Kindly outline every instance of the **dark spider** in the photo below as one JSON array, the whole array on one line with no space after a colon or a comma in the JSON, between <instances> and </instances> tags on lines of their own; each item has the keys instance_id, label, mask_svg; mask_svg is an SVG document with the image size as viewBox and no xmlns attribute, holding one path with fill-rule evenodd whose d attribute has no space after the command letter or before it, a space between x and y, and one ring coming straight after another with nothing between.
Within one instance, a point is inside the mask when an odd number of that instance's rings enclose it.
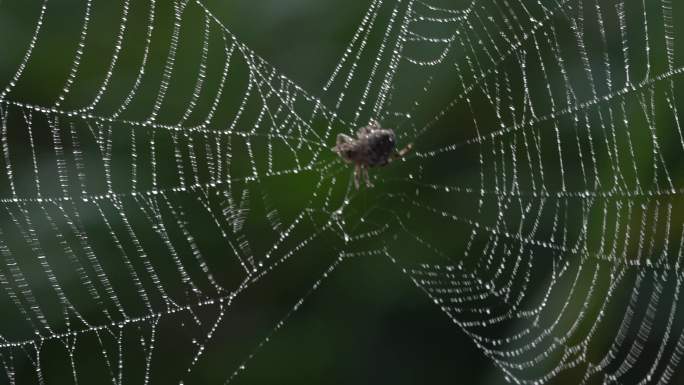
<instances>
[{"instance_id":1,"label":"dark spider","mask_svg":"<svg viewBox=\"0 0 684 385\"><path fill-rule=\"evenodd\" d=\"M413 144L409 144L400 151L396 151L396 136L393 130L382 128L377 121L371 120L368 125L358 129L356 139L341 133L337 135L336 145L331 149L336 153L348 164L354 163L355 167L354 176L355 187L359 189L359 179L363 173L367 188L373 186L369 178L368 167L384 166L388 164L392 161L404 157L411 149Z\"/></svg>"}]
</instances>

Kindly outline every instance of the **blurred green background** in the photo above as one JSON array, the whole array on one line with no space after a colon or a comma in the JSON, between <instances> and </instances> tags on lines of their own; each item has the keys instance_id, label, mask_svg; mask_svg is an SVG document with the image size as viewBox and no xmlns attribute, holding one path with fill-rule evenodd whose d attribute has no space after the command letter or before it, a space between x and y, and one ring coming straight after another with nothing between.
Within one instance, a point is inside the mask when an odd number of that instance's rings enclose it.
<instances>
[{"instance_id":1,"label":"blurred green background","mask_svg":"<svg viewBox=\"0 0 684 385\"><path fill-rule=\"evenodd\" d=\"M626 341L636 341L650 304L657 308L648 337L640 341L640 357L656 356L673 304L679 304L678 232L683 219L680 198L682 151L668 98L678 106L682 42L674 38L674 63L668 63L661 3L649 3L645 19L641 1L625 4L630 69L627 73L615 2L475 4L471 15L474 26L417 3L315 0L204 1L214 20L192 1L183 12L177 50L169 60L174 28L174 2L158 1L150 24L150 1L93 1L89 12L85 1L20 2L0 0L0 88L11 83L27 51L43 4L47 4L42 29L27 65L2 102L3 136L9 150L0 179L0 228L6 252L0 273L13 279L5 287L20 287L11 267L19 265L50 327L18 310L7 289L1 303L0 334L8 341L46 341L2 347L2 358L11 368L0 383L72 383L99 384L122 378L124 383L150 383L222 384L237 370L234 384L505 384L504 374L454 322L485 321L488 313L506 314L511 305L486 296L485 283L508 284L501 277L510 276L509 294L526 294L512 312L541 311L506 323L468 328L474 334L504 339L527 327L538 333L559 314L565 314L532 350L543 356L539 364L520 372L535 378L556 366L565 350L543 353L564 328L576 327L564 344L571 346L590 334L585 358L597 363L614 341L635 286L634 324L628 328ZM351 171L329 151L338 132L352 133L373 116L397 131L401 145L414 141L416 150L407 160L373 172L375 189L352 190ZM383 93L380 80L391 72L392 46L401 30L396 23L387 33L395 5L400 21L408 7L448 21L417 24L415 31L436 39L448 39L457 29L471 41L456 40L442 66L413 66L401 60L380 118L372 106ZM428 266L462 266L459 278L481 296L466 305L477 311L453 312L453 319L440 309L445 301L429 282L417 287ZM328 91L323 89L366 14L378 4L378 14L350 86L340 89L350 61ZM85 234L127 313L125 318L98 283L103 302L92 302L77 264L94 280L93 260L79 235ZM589 81L571 26L586 15L585 48L594 80ZM407 43L404 57L434 59L446 46ZM683 326L676 306L663 357L672 357ZM586 363L547 379L554 384L576 384L583 378ZM46 260L67 297L89 325L72 313L46 274ZM63 140L66 182L60 184L54 134ZM195 293L179 276L173 249L200 291ZM376 58L380 66L365 105L359 106ZM681 36L682 5L674 4L672 35ZM74 60L87 11L91 16L76 70ZM205 25L209 25L205 74L199 76ZM651 367L646 359L624 381L641 378ZM210 282L196 256L198 250L222 291ZM471 3L440 1L432 5L465 10ZM576 199L583 190L609 193L603 197ZM653 107L652 132L640 100ZM247 278L236 254L257 272ZM121 45L117 40L123 13L127 22ZM87 329L55 339L51 332ZM77 217L83 223L80 234L69 222ZM603 44L599 38L598 19L607 32ZM298 113L297 118L279 110L284 104ZM498 231L473 232L473 223ZM613 301L602 309L611 283ZM627 342L616 354L623 359L630 346ZM600 312L602 323L598 333L592 327ZM539 42L524 36L539 29ZM585 239L587 254L574 248ZM530 244L529 239L550 243L551 247ZM148 294L149 306L140 297L140 288ZM172 248L158 231L165 228ZM340 90L347 94L335 109ZM662 293L654 304L651 293Z\"/></svg>"}]
</instances>

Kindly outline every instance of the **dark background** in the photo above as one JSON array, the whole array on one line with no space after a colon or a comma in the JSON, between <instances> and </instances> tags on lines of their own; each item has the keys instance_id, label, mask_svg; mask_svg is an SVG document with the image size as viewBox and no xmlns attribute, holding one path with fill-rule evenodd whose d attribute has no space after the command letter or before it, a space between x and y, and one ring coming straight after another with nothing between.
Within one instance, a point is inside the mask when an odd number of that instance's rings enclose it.
<instances>
[{"instance_id":1,"label":"dark background","mask_svg":"<svg viewBox=\"0 0 684 385\"><path fill-rule=\"evenodd\" d=\"M472 226L418 209L415 201L487 225L495 222L498 212L495 197L479 208L480 195L433 192L422 184L480 188L480 152L484 153L487 190L503 172L491 169L492 147L462 144L475 136L474 114L485 133L496 131L501 124L492 113L483 92L474 92L472 110L460 103L421 136L419 130L465 87L448 66L397 73L394 107L420 101L412 121L386 115L382 125L396 127L401 145L413 141L418 155L456 143L463 149L438 158L410 155L407 160L373 172L376 188L353 191L350 171L329 152L337 132L355 132L352 115L359 97L354 84L338 119L314 121L311 130L321 137L306 136L324 150L312 172L248 179L250 154L238 137L231 144L234 184L208 187L208 202L220 210L229 196L238 201L246 190L251 198L244 233L258 260L276 243L277 235L268 225L264 200L279 210L286 226L303 210L309 212L276 253L281 258L290 250L293 254L229 303L195 305L223 295L195 296L170 279L165 283L175 302L190 306L201 325L195 324L189 311L170 312L161 296L152 300L159 315L150 378L151 383L220 384L237 371L234 384L502 384L505 377L471 340L401 269L425 263L475 268L487 242L479 238L464 256ZM245 45L306 91L332 107L337 94L322 89L370 5L365 1L302 0L282 1L205 1L207 8ZM139 233L147 256L163 277L173 271L166 248L155 237L132 191L153 191L148 154L141 152L138 186L130 187L130 151L126 143L133 129L144 147L155 128L145 122L161 81L173 23L171 2L159 2L154 37L143 87L124 115L112 123L114 192L122 193L122 207ZM5 101L42 106L52 106L71 67L85 8L83 0L49 1L44 30L26 71ZM5 203L0 221L6 245L25 270L31 287L56 331L68 328L61 309L12 216L26 209L34 220L45 253L67 291L88 319L101 322L100 306L89 302L53 237L41 207L55 217L58 204L30 202L24 206ZM123 346L123 383L144 383L145 345L138 341L149 339L153 319L123 326L123 338L112 325L98 333L86 332L77 337L76 370L80 384L108 383L115 376L98 353L105 349L114 363L119 343ZM73 88L60 110L80 107L90 102L108 67L120 19L122 1L96 1L85 51ZM188 226L217 279L233 291L244 277L229 247L200 206L196 190L169 193L169 200L186 211ZM203 13L190 1L169 90L156 122L169 125L182 114L196 79ZM22 59L36 23L41 2L0 1L0 88L8 83ZM124 46L115 74L94 115L110 116L137 75L147 24L148 2L133 1ZM109 231L91 203L78 202L73 210L80 213L91 241L133 317L146 315L108 237ZM595 287L604 294L612 264L587 262L575 254L529 248L533 266L526 305L535 306L549 283L551 260L587 269L577 286L587 291L594 269L602 265ZM19 197L35 198L35 176L20 107L4 103ZM647 299L660 277L641 267L627 271L602 332L592 335L592 362L611 344L639 272L650 274L642 289ZM649 128L638 112L637 99L627 100L638 169L632 176L629 159L617 160L630 185L651 186ZM657 91L658 133L674 185L682 185L681 150L660 82ZM72 383L73 375L63 339L50 339L41 350L41 374L48 383ZM221 108L209 128L222 131L245 91L248 70L236 63L224 91L226 108ZM588 100L590 92L570 34L558 26L559 42L578 101ZM664 288L654 332L644 349L644 356L654 356L668 314L679 269L662 265L654 272L677 271L663 275ZM14 363L17 384L37 383L34 347L4 348L3 358ZM2 323L2 335L10 342L37 338L5 298L0 306L8 316ZM570 297L551 297L542 323L567 301L573 315L599 311L602 293L592 298L583 310L583 292ZM653 55L649 58L654 74L667 72L660 20L657 16L649 24ZM670 197L621 197L626 204L672 206L673 228L682 223L680 192ZM550 193L561 191L554 141L545 137L542 163L548 166L546 183ZM619 85L623 80L617 22L608 14L609 46L606 50ZM44 197L62 196L50 155L40 158L40 179ZM207 87L216 87L224 60L215 28L209 50ZM639 1L627 5L631 29L627 44L637 52L644 47ZM52 150L48 120L36 111L32 128L39 154ZM584 190L579 176L580 158L570 150L564 157L569 192ZM572 118L553 118L532 130L551 132L558 122L564 143L574 143ZM100 197L103 212L123 240L126 230L118 215L119 207ZM174 187L172 157L160 157L158 188ZM571 239L579 234L580 205L568 205L565 222ZM101 165L88 170L90 196L105 193ZM266 143L263 126L253 144L261 174L266 164ZM600 150L597 156L599 180L611 181L611 159ZM500 73L512 73L509 86L517 91L520 81L514 74L520 64L511 58L500 63ZM294 168L288 148L280 148L273 153L275 169ZM552 215L545 211L536 238L547 239L554 234ZM529 86L540 111L544 110L545 81L539 79ZM60 119L62 130L74 123L81 134L97 117ZM476 329L484 335L512 335L521 326L513 322L488 331ZM551 379L554 384L576 384L583 373L571 370ZM346 199L343 230L325 225ZM259 110L252 105L235 131L248 132ZM599 223L609 215L596 208L589 236L600 237ZM646 60L637 54L631 62L636 79L641 79ZM157 144L160 154L171 154L171 139L160 133ZM99 160L95 142L83 142L85 158ZM514 92L502 102L505 107L523 105L522 94ZM196 276L202 275L187 249L178 248ZM681 35L681 5L674 4L675 36ZM602 60L603 48L590 45L591 66ZM359 253L346 258L327 276L322 275L342 253ZM516 232L521 213L511 208L509 230ZM664 231L660 226L653 236L656 248L664 248ZM369 39L371 54L382 38L380 26ZM560 24L578 9L570 7L552 19ZM503 242L495 257L517 248L517 242ZM643 316L648 304L643 298L636 305L636 320ZM11 198L4 170L0 198ZM73 178L67 190L73 198L82 196ZM196 365L191 363L199 342L206 348ZM361 63L358 78L370 75L370 62ZM595 81L603 95L606 81L597 70ZM429 91L421 91L426 75L435 75ZM530 191L530 179L520 175L520 190ZM373 235L346 243L344 235L358 236L368 231ZM124 248L133 259L136 247L126 238ZM555 52L545 50L541 60L556 62ZM622 136L616 146L625 154L630 148ZM682 42L676 39L676 62L681 63ZM549 86L564 92L565 86L555 77ZM367 108L356 123L361 124L373 117ZM202 94L198 106L211 106L212 99ZM591 329L591 321L579 326L578 336ZM463 53L454 52L450 62L463 62ZM468 5L442 1L441 6L462 8ZM506 84L502 76L493 78L489 86ZM531 30L533 22L522 20L521 31ZM509 137L498 143L505 150L512 144ZM217 326L208 342L201 343L216 322ZM377 25L388 19L389 2ZM598 132L598 120L592 115L591 130ZM634 340L639 330L633 326L627 340ZM155 287L148 279L143 286L152 293ZM674 337L683 329L676 317ZM631 245L627 255L637 255L636 245ZM640 218L635 214L632 227L638 228ZM661 8L649 5L649 16ZM304 297L304 301L295 312L292 307ZM527 196L524 203L540 201ZM482 309L494 306L483 300ZM541 364L533 371L550 369ZM430 56L429 49L415 51ZM303 160L312 151L303 149ZM77 242L71 233L66 242ZM479 313L463 319L482 318ZM668 344L666 356L675 348Z\"/></svg>"}]
</instances>

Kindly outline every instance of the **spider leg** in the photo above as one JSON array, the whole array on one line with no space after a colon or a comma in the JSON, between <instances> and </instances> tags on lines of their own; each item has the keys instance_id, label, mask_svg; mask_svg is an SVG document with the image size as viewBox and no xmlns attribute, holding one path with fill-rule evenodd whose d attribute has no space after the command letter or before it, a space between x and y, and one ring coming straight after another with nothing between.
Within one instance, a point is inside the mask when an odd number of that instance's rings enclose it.
<instances>
[{"instance_id":1,"label":"spider leg","mask_svg":"<svg viewBox=\"0 0 684 385\"><path fill-rule=\"evenodd\" d=\"M368 168L363 166L362 171L364 173L366 186L368 187L372 187L374 186L372 182L370 181L369 172Z\"/></svg>"},{"instance_id":2,"label":"spider leg","mask_svg":"<svg viewBox=\"0 0 684 385\"><path fill-rule=\"evenodd\" d=\"M336 140L336 144L332 149L332 151L339 153L341 151L342 151L343 144L352 142L354 140L349 136L345 134L342 133L338 134Z\"/></svg>"},{"instance_id":3,"label":"spider leg","mask_svg":"<svg viewBox=\"0 0 684 385\"><path fill-rule=\"evenodd\" d=\"M357 163L355 166L354 175L354 181L355 187L358 191L359 187L359 183L361 171L362 170L361 165Z\"/></svg>"},{"instance_id":4,"label":"spider leg","mask_svg":"<svg viewBox=\"0 0 684 385\"><path fill-rule=\"evenodd\" d=\"M400 157L404 157L407 154L412 150L413 145L414 144L410 143L408 145L398 152L398 156Z\"/></svg>"},{"instance_id":5,"label":"spider leg","mask_svg":"<svg viewBox=\"0 0 684 385\"><path fill-rule=\"evenodd\" d=\"M345 134L341 133L337 135L336 140L336 144L347 143L353 141L353 139L349 136Z\"/></svg>"},{"instance_id":6,"label":"spider leg","mask_svg":"<svg viewBox=\"0 0 684 385\"><path fill-rule=\"evenodd\" d=\"M396 151L390 156L389 161L393 161L402 158L412 150L413 145L414 144L410 143L402 149L398 151Z\"/></svg>"}]
</instances>

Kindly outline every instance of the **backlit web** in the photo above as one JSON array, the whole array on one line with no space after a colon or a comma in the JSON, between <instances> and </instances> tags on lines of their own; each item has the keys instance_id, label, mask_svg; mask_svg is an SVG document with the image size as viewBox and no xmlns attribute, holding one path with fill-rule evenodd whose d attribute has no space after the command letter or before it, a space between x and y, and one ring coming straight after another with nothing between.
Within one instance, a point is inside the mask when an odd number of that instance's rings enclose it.
<instances>
[{"instance_id":1,"label":"backlit web","mask_svg":"<svg viewBox=\"0 0 684 385\"><path fill-rule=\"evenodd\" d=\"M682 6L670 0L469 1L371 0L327 82L317 90L305 90L248 47L201 1L84 0L78 3L47 0L33 4L0 3L0 12L24 33L1 33L0 111L0 383L231 383L250 370L250 363L341 265L358 258L383 260L385 268L404 275L430 298L501 372L501 379L513 383L675 383L683 379L679 363L684 352L681 260L684 244L682 96ZM350 171L330 150L339 131L351 134L372 117L395 129L402 144L414 142L414 151L405 160L373 174L376 188L361 192L354 190ZM241 313L238 303L284 291L297 287L268 333L249 346L232 346L231 333L247 326L231 324Z\"/></svg>"}]
</instances>

